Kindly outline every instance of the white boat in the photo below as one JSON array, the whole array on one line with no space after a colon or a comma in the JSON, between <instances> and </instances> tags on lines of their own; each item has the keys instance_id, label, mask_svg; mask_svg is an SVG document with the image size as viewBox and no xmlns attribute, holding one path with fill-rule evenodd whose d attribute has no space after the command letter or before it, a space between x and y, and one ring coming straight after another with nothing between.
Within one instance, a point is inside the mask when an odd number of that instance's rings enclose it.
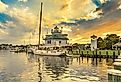
<instances>
[{"instance_id":1,"label":"white boat","mask_svg":"<svg viewBox=\"0 0 121 82\"><path fill-rule=\"evenodd\" d=\"M14 52L18 51L18 48L12 48L11 47L10 52Z\"/></svg>"},{"instance_id":2,"label":"white boat","mask_svg":"<svg viewBox=\"0 0 121 82\"><path fill-rule=\"evenodd\" d=\"M65 50L42 50L36 49L38 50L34 49L32 51L34 52L32 53L36 55L47 56L66 56L67 54L66 55L67 51Z\"/></svg>"}]
</instances>

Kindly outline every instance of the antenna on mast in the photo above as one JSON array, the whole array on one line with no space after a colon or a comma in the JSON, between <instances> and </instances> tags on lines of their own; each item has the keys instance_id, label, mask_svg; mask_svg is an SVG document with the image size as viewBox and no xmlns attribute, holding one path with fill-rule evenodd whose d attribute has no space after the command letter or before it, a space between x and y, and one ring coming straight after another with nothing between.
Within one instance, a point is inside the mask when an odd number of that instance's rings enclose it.
<instances>
[{"instance_id":1,"label":"antenna on mast","mask_svg":"<svg viewBox=\"0 0 121 82\"><path fill-rule=\"evenodd\" d=\"M38 44L40 45L41 39L42 29L41 25L42 27L42 12L43 2L41 2L41 8L40 13L40 17L39 30L39 40Z\"/></svg>"}]
</instances>

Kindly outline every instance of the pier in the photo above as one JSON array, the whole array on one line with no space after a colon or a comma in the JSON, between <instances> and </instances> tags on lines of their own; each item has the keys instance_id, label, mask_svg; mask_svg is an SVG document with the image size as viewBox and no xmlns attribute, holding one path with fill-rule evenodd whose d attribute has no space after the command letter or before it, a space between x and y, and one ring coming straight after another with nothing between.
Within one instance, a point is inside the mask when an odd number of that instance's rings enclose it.
<instances>
[{"instance_id":1,"label":"pier","mask_svg":"<svg viewBox=\"0 0 121 82\"><path fill-rule=\"evenodd\" d=\"M117 59L115 59L113 64L114 66L114 68L113 69L109 69L108 72L108 78L109 82L121 82L121 55L119 55Z\"/></svg>"}]
</instances>

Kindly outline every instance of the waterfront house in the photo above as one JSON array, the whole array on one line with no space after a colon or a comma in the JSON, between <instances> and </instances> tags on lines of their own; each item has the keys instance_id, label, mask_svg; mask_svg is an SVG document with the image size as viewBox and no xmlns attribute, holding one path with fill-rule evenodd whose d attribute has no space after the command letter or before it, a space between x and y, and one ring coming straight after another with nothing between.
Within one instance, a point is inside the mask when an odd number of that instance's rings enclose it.
<instances>
[{"instance_id":1,"label":"waterfront house","mask_svg":"<svg viewBox=\"0 0 121 82\"><path fill-rule=\"evenodd\" d=\"M112 49L119 50L121 50L121 42L119 42L117 43L113 45L112 44Z\"/></svg>"},{"instance_id":2,"label":"waterfront house","mask_svg":"<svg viewBox=\"0 0 121 82\"><path fill-rule=\"evenodd\" d=\"M56 26L57 27L53 27L55 28L51 30L51 35L46 35L45 39L44 37L45 42L45 46L53 47L57 47L68 46L68 42L69 38L68 40L68 34L64 34L62 33L62 29L58 29L60 28Z\"/></svg>"}]
</instances>

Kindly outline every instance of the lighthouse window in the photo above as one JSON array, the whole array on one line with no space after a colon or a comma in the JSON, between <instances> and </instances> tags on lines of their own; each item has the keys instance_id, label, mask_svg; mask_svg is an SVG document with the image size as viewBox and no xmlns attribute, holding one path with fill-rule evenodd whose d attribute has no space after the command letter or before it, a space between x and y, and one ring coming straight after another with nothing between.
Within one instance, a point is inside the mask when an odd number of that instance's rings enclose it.
<instances>
[{"instance_id":1,"label":"lighthouse window","mask_svg":"<svg viewBox=\"0 0 121 82\"><path fill-rule=\"evenodd\" d=\"M51 44L51 40L46 42L48 43L46 44Z\"/></svg>"},{"instance_id":2,"label":"lighthouse window","mask_svg":"<svg viewBox=\"0 0 121 82\"><path fill-rule=\"evenodd\" d=\"M59 41L59 44L61 44L61 41Z\"/></svg>"},{"instance_id":3,"label":"lighthouse window","mask_svg":"<svg viewBox=\"0 0 121 82\"><path fill-rule=\"evenodd\" d=\"M67 45L67 40L66 43Z\"/></svg>"}]
</instances>

